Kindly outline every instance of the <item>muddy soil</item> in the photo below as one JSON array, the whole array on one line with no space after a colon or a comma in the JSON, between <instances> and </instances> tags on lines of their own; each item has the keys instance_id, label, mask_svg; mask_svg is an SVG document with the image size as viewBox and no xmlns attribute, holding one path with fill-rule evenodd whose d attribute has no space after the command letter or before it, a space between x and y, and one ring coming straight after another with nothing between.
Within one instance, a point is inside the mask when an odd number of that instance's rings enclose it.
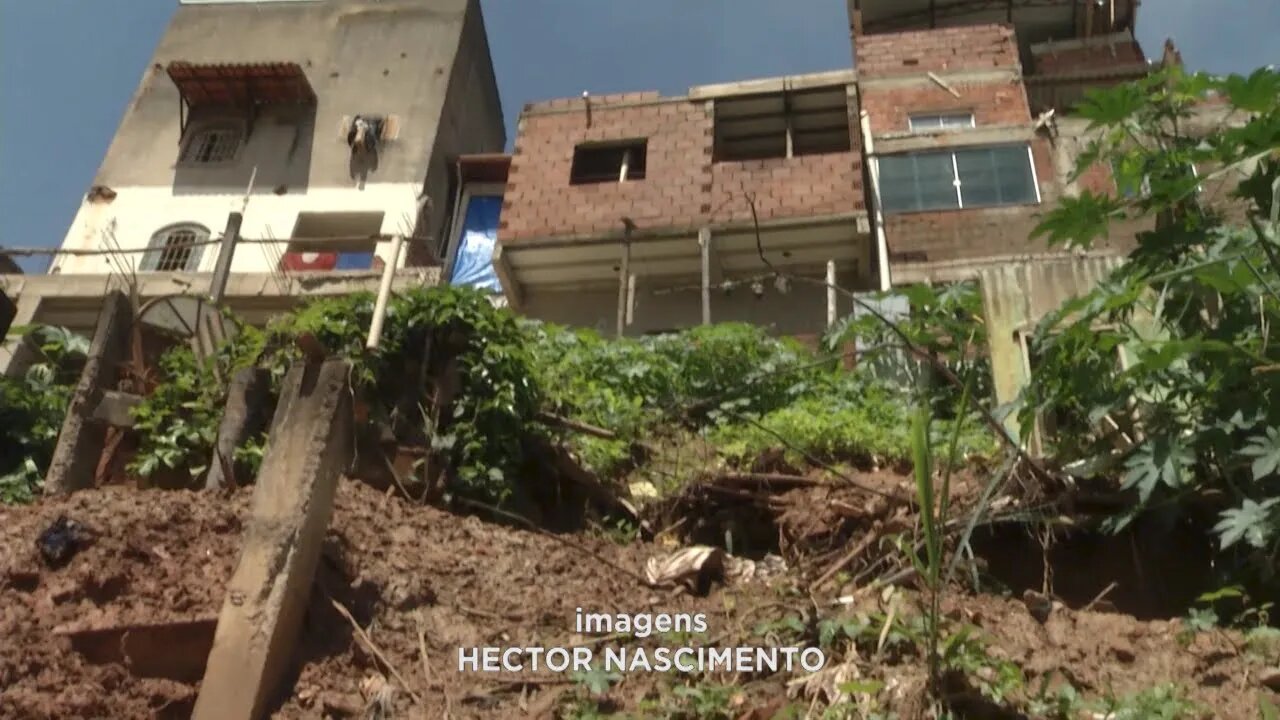
<instances>
[{"instance_id":1,"label":"muddy soil","mask_svg":"<svg viewBox=\"0 0 1280 720\"><path fill-rule=\"evenodd\" d=\"M710 630L690 644L761 644L759 624L814 607L794 577L717 589L706 597L652 590L623 570L642 575L646 558L674 549L664 544L619 545L599 533L560 536L573 546L544 535L409 504L355 482L344 481L339 491L293 675L273 714L281 718L362 717L373 677L391 684L391 717L462 718L555 718L565 701L583 692L568 676L545 672L514 675L457 672L459 646L549 646L618 641L573 632L576 608L604 613L705 612ZM232 572L249 492L231 496L105 488L22 508L0 509L0 718L106 717L115 718L185 717L197 692L196 684L136 676L122 664L89 664L54 629L78 623L148 622L216 615L223 585ZM1256 718L1260 660L1241 651L1239 635L1205 632L1183 645L1177 621L1142 622L1125 615L1057 608L1042 626L1017 598L952 594L943 608L954 620L980 626L991 639L992 652L1023 666L1030 680L1064 677L1091 696L1129 693L1172 681L1215 718ZM91 527L95 540L60 569L45 568L35 551L35 537L61 514ZM631 673L609 693L613 701L630 708L675 676ZM784 678L753 679L735 704L744 714L782 696ZM824 615L843 612L827 596L815 598ZM898 666L906 689L923 668ZM368 639L360 637L335 603L347 609ZM820 489L795 492L815 503ZM644 645L673 644L652 637Z\"/></svg>"}]
</instances>

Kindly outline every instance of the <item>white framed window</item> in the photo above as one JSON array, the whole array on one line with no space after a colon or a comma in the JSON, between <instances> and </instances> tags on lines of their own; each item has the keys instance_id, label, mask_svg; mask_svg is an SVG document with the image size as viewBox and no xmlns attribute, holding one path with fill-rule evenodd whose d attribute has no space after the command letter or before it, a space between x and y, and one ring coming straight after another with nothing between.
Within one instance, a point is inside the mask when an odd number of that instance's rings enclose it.
<instances>
[{"instance_id":1,"label":"white framed window","mask_svg":"<svg viewBox=\"0 0 1280 720\"><path fill-rule=\"evenodd\" d=\"M152 236L147 252L143 256L139 270L145 271L162 271L193 272L197 270L206 243L210 238L209 230L203 226L191 222L166 226Z\"/></svg>"},{"instance_id":2,"label":"white framed window","mask_svg":"<svg viewBox=\"0 0 1280 720\"><path fill-rule=\"evenodd\" d=\"M185 164L210 164L227 162L234 159L243 141L243 130L233 124L219 124L192 128L181 152L180 161Z\"/></svg>"},{"instance_id":3,"label":"white framed window","mask_svg":"<svg viewBox=\"0 0 1280 720\"><path fill-rule=\"evenodd\" d=\"M1030 145L1018 144L887 155L880 158L879 171L881 202L885 212L904 212L1036 204L1041 201Z\"/></svg>"},{"instance_id":4,"label":"white framed window","mask_svg":"<svg viewBox=\"0 0 1280 720\"><path fill-rule=\"evenodd\" d=\"M973 113L965 111L959 112L913 114L909 116L909 129L913 132L927 132L943 130L964 129L969 129L977 127Z\"/></svg>"}]
</instances>

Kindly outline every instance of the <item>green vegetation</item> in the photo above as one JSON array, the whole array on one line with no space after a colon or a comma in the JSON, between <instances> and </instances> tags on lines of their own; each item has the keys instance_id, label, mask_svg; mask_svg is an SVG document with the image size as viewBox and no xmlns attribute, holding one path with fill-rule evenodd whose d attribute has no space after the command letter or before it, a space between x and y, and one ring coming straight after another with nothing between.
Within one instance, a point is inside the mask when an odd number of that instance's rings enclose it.
<instances>
[{"instance_id":1,"label":"green vegetation","mask_svg":"<svg viewBox=\"0 0 1280 720\"><path fill-rule=\"evenodd\" d=\"M1097 161L1116 166L1120 186L1145 188L1132 197L1084 192L1050 212L1037 231L1052 244L1088 248L1120 222L1142 222L1153 229L1139 233L1129 261L1091 293L1065 305L1041 323L1034 342L1042 362L1020 412L1024 434L1046 410L1075 417L1074 433L1063 433L1056 448L1060 461L1093 475L1119 474L1138 501L1110 524L1119 529L1150 507L1177 515L1212 509L1222 552L1217 568L1274 587L1280 539L1280 377L1280 345L1272 336L1280 312L1280 72L1262 68L1248 77L1188 75L1173 71L1091 96L1079 109L1099 136L1080 160L1078 174ZM1210 96L1225 104L1235 122L1197 121L1197 111Z\"/></svg>"},{"instance_id":2,"label":"green vegetation","mask_svg":"<svg viewBox=\"0 0 1280 720\"><path fill-rule=\"evenodd\" d=\"M0 427L3 431L0 441L0 503L29 503L41 487L84 356L88 349L88 340L57 327L41 326L29 329L27 341L41 353L40 361L30 366L21 378L0 376Z\"/></svg>"}]
</instances>

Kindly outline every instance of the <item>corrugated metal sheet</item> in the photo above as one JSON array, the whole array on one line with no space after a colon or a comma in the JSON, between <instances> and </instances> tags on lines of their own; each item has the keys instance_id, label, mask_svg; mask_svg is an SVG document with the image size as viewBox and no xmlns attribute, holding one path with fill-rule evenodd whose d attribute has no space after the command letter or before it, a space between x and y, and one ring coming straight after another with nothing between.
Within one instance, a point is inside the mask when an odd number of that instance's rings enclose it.
<instances>
[{"instance_id":1,"label":"corrugated metal sheet","mask_svg":"<svg viewBox=\"0 0 1280 720\"><path fill-rule=\"evenodd\" d=\"M1088 293L1124 261L1119 257L1083 257L1008 264L983 268L978 273L988 331L990 355L997 399L1000 404L1013 402L1028 380L1021 335L1031 331L1044 316L1071 299Z\"/></svg>"},{"instance_id":2,"label":"corrugated metal sheet","mask_svg":"<svg viewBox=\"0 0 1280 720\"><path fill-rule=\"evenodd\" d=\"M313 104L316 100L316 96L301 66L296 63L200 64L176 61L167 65L167 72L185 101L193 108L206 106L248 107L258 104Z\"/></svg>"}]
</instances>

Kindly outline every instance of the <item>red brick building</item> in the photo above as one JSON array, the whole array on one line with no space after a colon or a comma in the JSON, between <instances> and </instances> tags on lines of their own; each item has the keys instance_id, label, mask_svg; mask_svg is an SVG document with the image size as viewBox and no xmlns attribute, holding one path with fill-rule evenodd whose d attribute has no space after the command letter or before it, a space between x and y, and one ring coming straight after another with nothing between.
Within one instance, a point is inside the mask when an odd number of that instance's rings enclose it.
<instances>
[{"instance_id":1,"label":"red brick building","mask_svg":"<svg viewBox=\"0 0 1280 720\"><path fill-rule=\"evenodd\" d=\"M1086 142L1084 123L1071 119L1069 110L1087 88L1129 80L1149 72L1149 64L1133 36L1135 0L1046 0L1033 4L981 0L849 0L854 69L827 73L692 88L685 97L663 97L649 93L569 98L528 105L522 114L505 187L494 261L508 300L519 310L542 319L637 334L710 321L747 320L793 335L820 331L834 314L850 312L850 304L823 287L830 272L845 289L874 290L913 281L943 282L974 277L982 267L1061 255L1028 238L1045 207L1066 193L1111 184L1109 168L1094 168L1074 184L1067 178ZM799 278L791 283L774 283L776 269Z\"/></svg>"}]
</instances>

